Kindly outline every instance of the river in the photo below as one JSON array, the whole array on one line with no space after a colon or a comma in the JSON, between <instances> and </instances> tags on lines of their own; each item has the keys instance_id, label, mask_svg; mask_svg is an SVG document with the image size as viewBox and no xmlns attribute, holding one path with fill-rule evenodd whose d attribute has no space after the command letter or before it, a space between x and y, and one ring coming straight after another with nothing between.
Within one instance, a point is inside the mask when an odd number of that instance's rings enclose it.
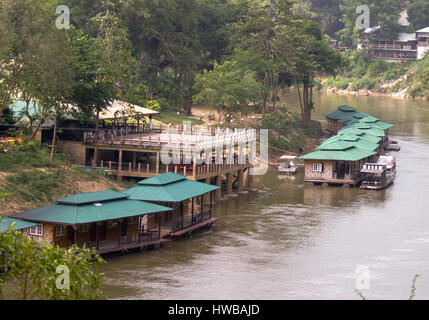
<instances>
[{"instance_id":1,"label":"river","mask_svg":"<svg viewBox=\"0 0 429 320\"><path fill-rule=\"evenodd\" d=\"M416 273L420 275L416 282L416 299L429 299L429 103L385 97L342 96L319 93L314 97L316 109L313 118L323 120L323 113L343 104L351 105L395 125L390 134L398 140L403 150L394 154L397 158L397 176L394 185L383 191L370 191L337 187L321 187L303 183L303 172L292 178L279 180L275 171L269 171L265 176L255 177L255 183L261 191L217 204L214 215L220 219L211 231L195 234L190 238L166 244L163 249L111 258L100 269L106 274L103 286L109 298L116 299L360 299L355 290L356 268L367 268L369 276L369 289L360 290L367 299L409 299L412 281ZM294 103L293 94L288 98Z\"/></svg>"}]
</instances>

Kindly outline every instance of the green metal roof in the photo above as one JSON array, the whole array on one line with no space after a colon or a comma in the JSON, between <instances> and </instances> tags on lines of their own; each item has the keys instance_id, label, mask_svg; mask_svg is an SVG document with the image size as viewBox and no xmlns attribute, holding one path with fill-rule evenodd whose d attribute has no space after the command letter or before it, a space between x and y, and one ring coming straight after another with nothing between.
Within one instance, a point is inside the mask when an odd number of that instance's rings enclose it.
<instances>
[{"instance_id":1,"label":"green metal roof","mask_svg":"<svg viewBox=\"0 0 429 320\"><path fill-rule=\"evenodd\" d=\"M319 146L315 149L322 150L328 150L330 149L332 144L338 144L339 142L346 143L349 145L362 149L373 151L377 149L379 145L380 144L367 141L355 135L338 135L329 139L324 142Z\"/></svg>"},{"instance_id":2,"label":"green metal roof","mask_svg":"<svg viewBox=\"0 0 429 320\"><path fill-rule=\"evenodd\" d=\"M300 159L309 160L326 160L349 161L357 161L371 156L376 154L376 152L355 147L347 149L338 151L318 150L309 154L300 157Z\"/></svg>"},{"instance_id":3,"label":"green metal roof","mask_svg":"<svg viewBox=\"0 0 429 320\"><path fill-rule=\"evenodd\" d=\"M344 106L339 106L336 110L329 112L324 113L326 117L330 118L331 119L339 121L341 123L345 124L351 121L355 121L364 117L369 116L365 113L361 112L357 112L357 110L351 106L343 105Z\"/></svg>"},{"instance_id":4,"label":"green metal roof","mask_svg":"<svg viewBox=\"0 0 429 320\"><path fill-rule=\"evenodd\" d=\"M137 186L124 191L128 195L130 199L146 201L165 202L180 202L218 189L220 187L196 181L189 180L185 177L177 174L167 173L162 175L144 180ZM158 182L158 184L154 183Z\"/></svg>"},{"instance_id":5,"label":"green metal roof","mask_svg":"<svg viewBox=\"0 0 429 320\"><path fill-rule=\"evenodd\" d=\"M377 137L382 137L386 136L384 130L374 127L370 126L356 125L358 126L353 125L352 127L347 127L340 130L339 129L339 134L352 134L359 135L366 134L371 135Z\"/></svg>"},{"instance_id":6,"label":"green metal roof","mask_svg":"<svg viewBox=\"0 0 429 320\"><path fill-rule=\"evenodd\" d=\"M129 197L125 194L111 190L106 190L104 191L95 192L89 193L85 193L77 194L67 197L55 200L57 203L77 205L101 202L123 199Z\"/></svg>"},{"instance_id":7,"label":"green metal roof","mask_svg":"<svg viewBox=\"0 0 429 320\"><path fill-rule=\"evenodd\" d=\"M32 227L37 225L37 224L30 222L11 218L5 217L1 217L0 215L0 233L3 233L7 231L10 225L10 224L14 223L14 226L11 228L14 230L20 230Z\"/></svg>"},{"instance_id":8,"label":"green metal roof","mask_svg":"<svg viewBox=\"0 0 429 320\"><path fill-rule=\"evenodd\" d=\"M164 206L140 201L124 199L101 203L85 204L78 205L60 204L59 203L44 207L26 211L12 215L11 217L36 222L55 223L73 225L90 223L145 215L152 213L168 211L173 209Z\"/></svg>"},{"instance_id":9,"label":"green metal roof","mask_svg":"<svg viewBox=\"0 0 429 320\"><path fill-rule=\"evenodd\" d=\"M339 106L338 109L339 110L345 112L356 112L356 109L353 107L346 105L341 105L343 106Z\"/></svg>"},{"instance_id":10,"label":"green metal roof","mask_svg":"<svg viewBox=\"0 0 429 320\"><path fill-rule=\"evenodd\" d=\"M141 185L152 185L154 186L165 185L176 182L185 180L186 178L185 176L178 174L173 173L169 172L171 173L167 173L156 176L143 180L138 183Z\"/></svg>"}]
</instances>

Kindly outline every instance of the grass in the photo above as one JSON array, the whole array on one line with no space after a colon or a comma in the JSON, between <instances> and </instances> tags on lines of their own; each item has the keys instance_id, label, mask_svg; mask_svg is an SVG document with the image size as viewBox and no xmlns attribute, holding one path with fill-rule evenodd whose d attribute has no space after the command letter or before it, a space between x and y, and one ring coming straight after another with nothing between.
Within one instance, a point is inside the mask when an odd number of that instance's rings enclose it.
<instances>
[{"instance_id":1,"label":"grass","mask_svg":"<svg viewBox=\"0 0 429 320\"><path fill-rule=\"evenodd\" d=\"M17 172L31 168L38 168L55 167L60 166L64 163L59 157L55 157L53 166L50 162L50 149L46 146L39 147L35 142L30 142L20 145L16 145L11 147L7 152L3 151L0 151L0 171L7 172Z\"/></svg>"},{"instance_id":2,"label":"grass","mask_svg":"<svg viewBox=\"0 0 429 320\"><path fill-rule=\"evenodd\" d=\"M168 125L170 123L173 125L182 125L184 120L185 121L191 121L193 125L200 125L204 123L204 122L198 119L191 118L181 113L177 116L177 111L164 111L157 115L155 119L164 123Z\"/></svg>"}]
</instances>

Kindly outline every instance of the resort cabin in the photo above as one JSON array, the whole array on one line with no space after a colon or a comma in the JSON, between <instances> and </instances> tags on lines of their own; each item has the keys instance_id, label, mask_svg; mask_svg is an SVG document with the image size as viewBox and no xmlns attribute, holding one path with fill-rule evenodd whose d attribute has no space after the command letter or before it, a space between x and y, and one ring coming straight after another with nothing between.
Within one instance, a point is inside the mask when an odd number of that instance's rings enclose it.
<instances>
[{"instance_id":1,"label":"resort cabin","mask_svg":"<svg viewBox=\"0 0 429 320\"><path fill-rule=\"evenodd\" d=\"M320 184L333 185L356 186L361 182L361 176L360 172L364 163L372 161L377 152L367 149L363 149L355 146L354 142L340 141L329 143L320 146L316 151L301 157L305 162L305 182L311 182L316 185Z\"/></svg>"},{"instance_id":2,"label":"resort cabin","mask_svg":"<svg viewBox=\"0 0 429 320\"><path fill-rule=\"evenodd\" d=\"M213 192L220 187L188 179L183 175L172 173L166 173L139 182L138 185L123 192L128 195L130 199L149 202L163 205L173 209L160 215L161 221L161 236L167 238L174 238L189 234L194 231L203 228L210 227L217 219L212 217ZM156 227L158 221L148 218L148 229Z\"/></svg>"},{"instance_id":3,"label":"resort cabin","mask_svg":"<svg viewBox=\"0 0 429 320\"><path fill-rule=\"evenodd\" d=\"M128 199L126 194L109 190L92 193L77 194L57 200L55 204L14 214L12 218L36 224L22 230L34 241L42 241L65 248L75 245L88 248L95 248L101 254L124 252L130 250L157 247L161 244L161 215L172 210L171 208L145 202ZM152 226L148 228L147 221L152 221ZM158 229L153 225L158 222Z\"/></svg>"},{"instance_id":4,"label":"resort cabin","mask_svg":"<svg viewBox=\"0 0 429 320\"><path fill-rule=\"evenodd\" d=\"M0 216L0 234L5 232L9 230L9 228L12 230L20 230L23 232L28 232L30 228L38 226L36 225L38 224L32 222L24 221L7 217Z\"/></svg>"},{"instance_id":5,"label":"resort cabin","mask_svg":"<svg viewBox=\"0 0 429 320\"><path fill-rule=\"evenodd\" d=\"M352 121L358 120L368 116L367 114L362 112L358 112L355 108L346 105L342 105L335 110L330 112L324 113L327 119L327 131L333 134L337 134L340 129L347 125Z\"/></svg>"}]
</instances>

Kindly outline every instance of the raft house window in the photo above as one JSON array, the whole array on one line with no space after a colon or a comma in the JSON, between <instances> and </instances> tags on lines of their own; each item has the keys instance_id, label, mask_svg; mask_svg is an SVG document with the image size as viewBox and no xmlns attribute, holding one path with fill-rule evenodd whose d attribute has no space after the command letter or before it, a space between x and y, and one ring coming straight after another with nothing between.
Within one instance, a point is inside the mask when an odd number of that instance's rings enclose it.
<instances>
[{"instance_id":1,"label":"raft house window","mask_svg":"<svg viewBox=\"0 0 429 320\"><path fill-rule=\"evenodd\" d=\"M66 228L62 225L56 225L55 230L56 237L61 237L66 236Z\"/></svg>"},{"instance_id":2,"label":"raft house window","mask_svg":"<svg viewBox=\"0 0 429 320\"><path fill-rule=\"evenodd\" d=\"M323 172L323 163L313 163L313 171L316 172Z\"/></svg>"},{"instance_id":3,"label":"raft house window","mask_svg":"<svg viewBox=\"0 0 429 320\"><path fill-rule=\"evenodd\" d=\"M127 219L127 223L130 224L136 224L137 222L137 217L131 217Z\"/></svg>"},{"instance_id":4,"label":"raft house window","mask_svg":"<svg viewBox=\"0 0 429 320\"><path fill-rule=\"evenodd\" d=\"M109 229L116 228L118 225L117 221L108 221L107 224L107 228Z\"/></svg>"},{"instance_id":5,"label":"raft house window","mask_svg":"<svg viewBox=\"0 0 429 320\"><path fill-rule=\"evenodd\" d=\"M39 236L43 236L43 225L41 224L38 225L30 228L30 235Z\"/></svg>"},{"instance_id":6,"label":"raft house window","mask_svg":"<svg viewBox=\"0 0 429 320\"><path fill-rule=\"evenodd\" d=\"M81 224L83 225L79 225L79 233L87 233L88 231L88 224Z\"/></svg>"}]
</instances>

